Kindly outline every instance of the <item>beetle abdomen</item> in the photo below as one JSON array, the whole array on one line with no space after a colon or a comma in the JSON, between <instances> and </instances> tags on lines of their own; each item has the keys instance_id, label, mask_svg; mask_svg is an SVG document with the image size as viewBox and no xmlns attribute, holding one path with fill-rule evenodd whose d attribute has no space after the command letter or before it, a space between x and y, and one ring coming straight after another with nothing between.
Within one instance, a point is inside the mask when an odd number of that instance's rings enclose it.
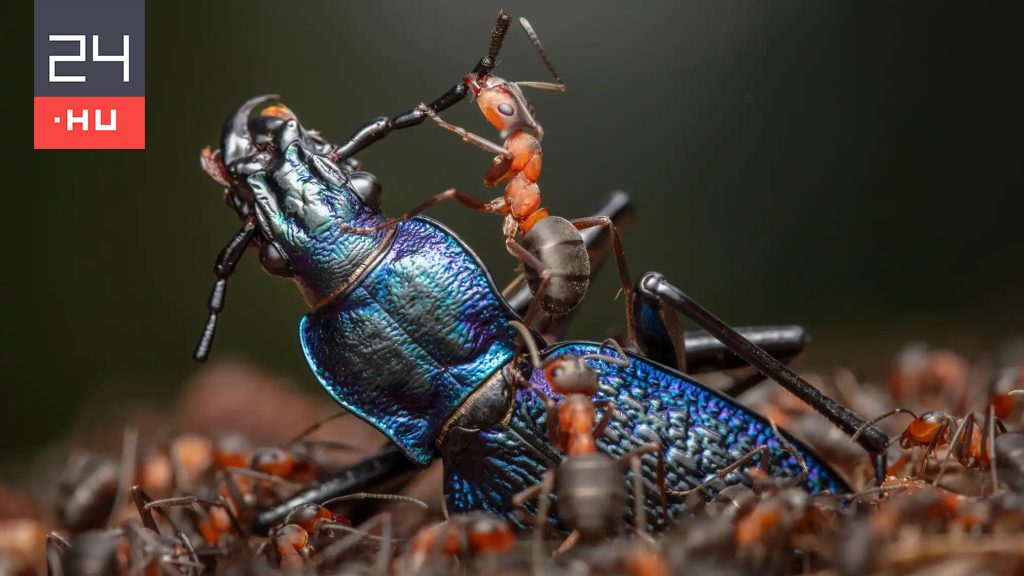
<instances>
[{"instance_id":1,"label":"beetle abdomen","mask_svg":"<svg viewBox=\"0 0 1024 576\"><path fill-rule=\"evenodd\" d=\"M590 274L589 254L579 231L566 219L555 216L549 216L537 222L524 237L523 245L528 251L539 259L549 274L549 281L540 301L541 308L546 312L553 315L562 315L568 313L580 303L585 295L589 284ZM529 266L525 266L525 272L531 291L536 294L540 283L540 274Z\"/></svg>"}]
</instances>

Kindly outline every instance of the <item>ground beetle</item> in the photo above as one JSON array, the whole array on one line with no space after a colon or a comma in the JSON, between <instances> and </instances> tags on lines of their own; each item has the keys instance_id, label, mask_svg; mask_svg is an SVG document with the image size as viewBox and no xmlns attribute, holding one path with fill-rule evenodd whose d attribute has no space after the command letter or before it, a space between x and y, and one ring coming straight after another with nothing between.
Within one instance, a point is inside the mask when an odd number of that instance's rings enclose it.
<instances>
[{"instance_id":1,"label":"ground beetle","mask_svg":"<svg viewBox=\"0 0 1024 576\"><path fill-rule=\"evenodd\" d=\"M352 155L395 129L420 124L426 116L421 109L370 122L341 146L332 146L317 133L305 130L291 111L268 96L248 101L226 121L219 153L204 153L204 169L227 188L227 200L244 222L241 230L226 246L214 267L217 280L210 301L210 317L194 356L201 361L208 355L218 313L223 309L226 281L248 245L259 245L261 263L269 273L293 278L312 310L301 321L300 337L309 365L322 385L340 404L384 433L398 447L350 471L344 478L293 498L257 520L267 526L298 504L325 496L323 491L347 489L403 468L403 457L425 466L438 454L444 459L446 503L454 513L480 509L507 516L510 496L534 484L562 458L545 434L545 407L534 392L517 385L518 371L529 375L532 386L553 395L542 371L532 371L517 354L517 333L511 322L521 318L500 294L480 261L456 235L433 220L419 217L367 236L342 231L352 227L372 227L386 220L380 211L381 186L371 174L357 171ZM753 448L764 444L770 448L772 474L783 479L800 473L796 459L785 450L766 419L664 364L630 353L628 368L592 360L601 377L601 395L620 406L598 446L613 457L654 440L663 446L669 486L677 491L697 485ZM688 316L733 353L804 400L851 435L864 421L822 394L755 343L716 318L658 275L647 274L637 282L634 318L640 344L665 363L692 364L688 339L675 331L674 311ZM847 492L847 485L813 453L797 445L810 469L803 486L811 491ZM542 358L592 355L601 349L595 342L556 343L542 351ZM877 456L876 469L883 472L885 435L871 427L859 437L863 446ZM490 55L479 62L473 73L489 72L509 21L502 14L493 32ZM466 96L462 81L429 106L434 112L452 105ZM648 500L652 529L663 529L655 497ZM655 456L644 457L645 477L653 477ZM727 476L726 485L746 481L743 470ZM705 344L711 356L722 353L721 347ZM683 504L672 502L669 516L677 515ZM676 350L675 360L664 351Z\"/></svg>"}]
</instances>

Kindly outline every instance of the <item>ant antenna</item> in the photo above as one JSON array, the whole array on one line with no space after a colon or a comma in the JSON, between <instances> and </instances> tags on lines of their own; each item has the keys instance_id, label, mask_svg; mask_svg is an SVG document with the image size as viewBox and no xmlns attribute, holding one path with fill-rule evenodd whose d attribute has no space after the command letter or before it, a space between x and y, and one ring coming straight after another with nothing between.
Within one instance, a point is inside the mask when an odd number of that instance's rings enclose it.
<instances>
[{"instance_id":1,"label":"ant antenna","mask_svg":"<svg viewBox=\"0 0 1024 576\"><path fill-rule=\"evenodd\" d=\"M360 500L371 499L406 503L415 505L424 509L428 509L429 505L418 499L408 496L393 494L371 493L362 492L360 493L355 493L332 498L322 502L321 506L327 507L332 504L350 500Z\"/></svg>"},{"instance_id":2,"label":"ant antenna","mask_svg":"<svg viewBox=\"0 0 1024 576\"><path fill-rule=\"evenodd\" d=\"M516 83L522 86L557 91L565 91L565 85L560 76L555 69L537 34L530 23L526 18L521 17L519 20L520 24L527 36L548 70L556 82L555 84L539 82L522 82Z\"/></svg>"},{"instance_id":3,"label":"ant antenna","mask_svg":"<svg viewBox=\"0 0 1024 576\"><path fill-rule=\"evenodd\" d=\"M537 345L535 340L527 327L523 323L513 320L508 323L513 326L520 334L523 341L528 348L534 369L540 369L542 365Z\"/></svg>"}]
</instances>

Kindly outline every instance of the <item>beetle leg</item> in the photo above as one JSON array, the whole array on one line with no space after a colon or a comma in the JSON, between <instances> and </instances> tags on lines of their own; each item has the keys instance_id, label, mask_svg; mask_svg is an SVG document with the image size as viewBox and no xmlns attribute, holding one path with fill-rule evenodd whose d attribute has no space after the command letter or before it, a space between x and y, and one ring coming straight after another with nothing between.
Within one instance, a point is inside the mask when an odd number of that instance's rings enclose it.
<instances>
[{"instance_id":1,"label":"beetle leg","mask_svg":"<svg viewBox=\"0 0 1024 576\"><path fill-rule=\"evenodd\" d=\"M632 312L638 347L650 358L662 364L693 374L723 370L746 366L746 362L705 330L682 331L673 310L661 306L660 302L638 292ZM811 339L804 327L791 326L767 326L739 327L734 329L786 365L802 352ZM755 373L746 381L740 380L725 392L731 396L738 396L762 381L763 377ZM685 355L685 365L678 360L680 347Z\"/></svg>"},{"instance_id":2,"label":"beetle leg","mask_svg":"<svg viewBox=\"0 0 1024 576\"><path fill-rule=\"evenodd\" d=\"M637 281L637 292L639 297L673 309L692 320L725 345L730 351L785 388L820 413L841 430L851 435L864 425L864 419L845 406L825 395L782 363L737 331L719 319L657 273L647 273ZM876 428L870 427L863 430L858 442L872 457L877 481L881 483L885 476L887 436Z\"/></svg>"}]
</instances>

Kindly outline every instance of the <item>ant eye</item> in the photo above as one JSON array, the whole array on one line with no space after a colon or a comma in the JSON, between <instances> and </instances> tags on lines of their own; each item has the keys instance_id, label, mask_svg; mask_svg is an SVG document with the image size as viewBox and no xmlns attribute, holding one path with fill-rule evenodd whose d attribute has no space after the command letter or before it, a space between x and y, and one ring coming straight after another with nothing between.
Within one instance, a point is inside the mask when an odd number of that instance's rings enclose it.
<instances>
[{"instance_id":1,"label":"ant eye","mask_svg":"<svg viewBox=\"0 0 1024 576\"><path fill-rule=\"evenodd\" d=\"M500 103L497 108L499 112L506 116L511 116L514 114L514 110L513 106L507 103Z\"/></svg>"}]
</instances>

